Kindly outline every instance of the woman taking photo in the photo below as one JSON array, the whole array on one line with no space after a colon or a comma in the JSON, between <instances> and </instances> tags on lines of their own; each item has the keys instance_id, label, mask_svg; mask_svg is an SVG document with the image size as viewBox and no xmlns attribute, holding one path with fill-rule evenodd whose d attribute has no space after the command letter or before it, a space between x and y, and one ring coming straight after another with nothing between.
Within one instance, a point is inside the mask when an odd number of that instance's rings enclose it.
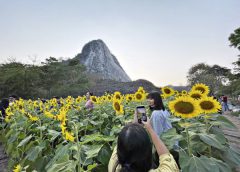
<instances>
[{"instance_id":1,"label":"woman taking photo","mask_svg":"<svg viewBox=\"0 0 240 172\"><path fill-rule=\"evenodd\" d=\"M119 134L118 139L117 146L115 147L108 165L108 172L179 172L178 167L172 155L171 155L166 147L155 132L152 127L148 117L146 122L142 121L144 127L136 123L130 124L124 127ZM153 169L152 159L152 142L153 143L158 153L159 159L159 165L157 169ZM150 141L149 135L151 139Z\"/></svg>"},{"instance_id":2,"label":"woman taking photo","mask_svg":"<svg viewBox=\"0 0 240 172\"><path fill-rule=\"evenodd\" d=\"M153 130L155 131L158 136L159 136L164 132L165 132L172 127L171 123L168 118L170 117L170 113L166 110L163 104L163 102L159 92L152 92L147 95L147 101L149 105L149 107L152 113L150 119ZM138 115L136 111L135 110L134 118L134 122L137 123L138 121Z\"/></svg>"}]
</instances>

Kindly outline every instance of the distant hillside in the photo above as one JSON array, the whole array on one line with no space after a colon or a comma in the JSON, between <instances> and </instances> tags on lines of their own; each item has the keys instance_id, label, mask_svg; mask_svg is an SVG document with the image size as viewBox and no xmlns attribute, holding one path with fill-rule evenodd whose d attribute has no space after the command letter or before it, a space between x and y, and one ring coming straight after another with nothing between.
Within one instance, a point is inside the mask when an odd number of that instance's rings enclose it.
<instances>
[{"instance_id":1,"label":"distant hillside","mask_svg":"<svg viewBox=\"0 0 240 172\"><path fill-rule=\"evenodd\" d=\"M90 85L89 90L90 90L96 95L101 95L105 93L105 92L114 93L115 91L119 91L124 94L131 93L135 93L140 86L144 87L144 88L147 92L154 91L159 91L159 88L155 86L150 82L146 80L140 80L128 82L120 82L112 80L105 80L101 79L103 80L99 80L95 83Z\"/></svg>"}]
</instances>

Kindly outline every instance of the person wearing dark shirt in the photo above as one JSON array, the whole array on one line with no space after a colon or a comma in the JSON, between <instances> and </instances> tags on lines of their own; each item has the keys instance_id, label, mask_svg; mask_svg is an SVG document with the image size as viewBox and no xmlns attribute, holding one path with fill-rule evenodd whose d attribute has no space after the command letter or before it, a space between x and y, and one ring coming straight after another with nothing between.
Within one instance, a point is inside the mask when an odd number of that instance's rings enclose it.
<instances>
[{"instance_id":1,"label":"person wearing dark shirt","mask_svg":"<svg viewBox=\"0 0 240 172\"><path fill-rule=\"evenodd\" d=\"M228 103L228 99L227 96L223 95L222 97L223 111L229 111Z\"/></svg>"},{"instance_id":2,"label":"person wearing dark shirt","mask_svg":"<svg viewBox=\"0 0 240 172\"><path fill-rule=\"evenodd\" d=\"M1 116L0 117L3 118L5 118L6 114L6 112L5 112L9 105L9 100L5 98L1 100L0 107ZM3 119L0 119L0 120L1 121Z\"/></svg>"}]
</instances>

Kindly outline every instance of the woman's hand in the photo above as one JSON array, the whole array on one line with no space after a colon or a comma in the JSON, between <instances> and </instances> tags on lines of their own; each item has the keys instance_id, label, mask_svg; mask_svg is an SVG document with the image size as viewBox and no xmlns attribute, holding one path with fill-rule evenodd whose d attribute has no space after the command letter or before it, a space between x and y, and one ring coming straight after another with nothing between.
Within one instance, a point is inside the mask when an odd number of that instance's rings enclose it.
<instances>
[{"instance_id":1,"label":"woman's hand","mask_svg":"<svg viewBox=\"0 0 240 172\"><path fill-rule=\"evenodd\" d=\"M135 108L134 117L133 123L138 123L138 117L137 110Z\"/></svg>"},{"instance_id":2,"label":"woman's hand","mask_svg":"<svg viewBox=\"0 0 240 172\"><path fill-rule=\"evenodd\" d=\"M142 123L143 123L145 128L149 131L151 129L152 129L151 123L149 117L147 117L147 121L142 121Z\"/></svg>"}]
</instances>

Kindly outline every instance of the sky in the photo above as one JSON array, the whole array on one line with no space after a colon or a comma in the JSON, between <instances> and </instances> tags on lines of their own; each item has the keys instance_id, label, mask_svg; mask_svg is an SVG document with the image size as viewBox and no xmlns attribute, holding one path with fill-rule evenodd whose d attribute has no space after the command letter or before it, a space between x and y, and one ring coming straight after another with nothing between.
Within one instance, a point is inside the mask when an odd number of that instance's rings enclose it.
<instances>
[{"instance_id":1,"label":"sky","mask_svg":"<svg viewBox=\"0 0 240 172\"><path fill-rule=\"evenodd\" d=\"M187 82L186 76L189 69L194 65L198 63L204 62L210 65L216 64L231 68L233 67L232 62L236 61L238 57L239 51L229 46L228 38L231 33L240 26L240 0L131 0L19 0L0 0L0 63L5 63L10 57L24 63L32 63L37 64L51 56L64 59L71 58L81 52L83 46L91 40L102 39L106 44L110 50L117 58L121 65L132 80L142 79L146 79L152 82L157 86L172 85L185 85Z\"/></svg>"}]
</instances>

